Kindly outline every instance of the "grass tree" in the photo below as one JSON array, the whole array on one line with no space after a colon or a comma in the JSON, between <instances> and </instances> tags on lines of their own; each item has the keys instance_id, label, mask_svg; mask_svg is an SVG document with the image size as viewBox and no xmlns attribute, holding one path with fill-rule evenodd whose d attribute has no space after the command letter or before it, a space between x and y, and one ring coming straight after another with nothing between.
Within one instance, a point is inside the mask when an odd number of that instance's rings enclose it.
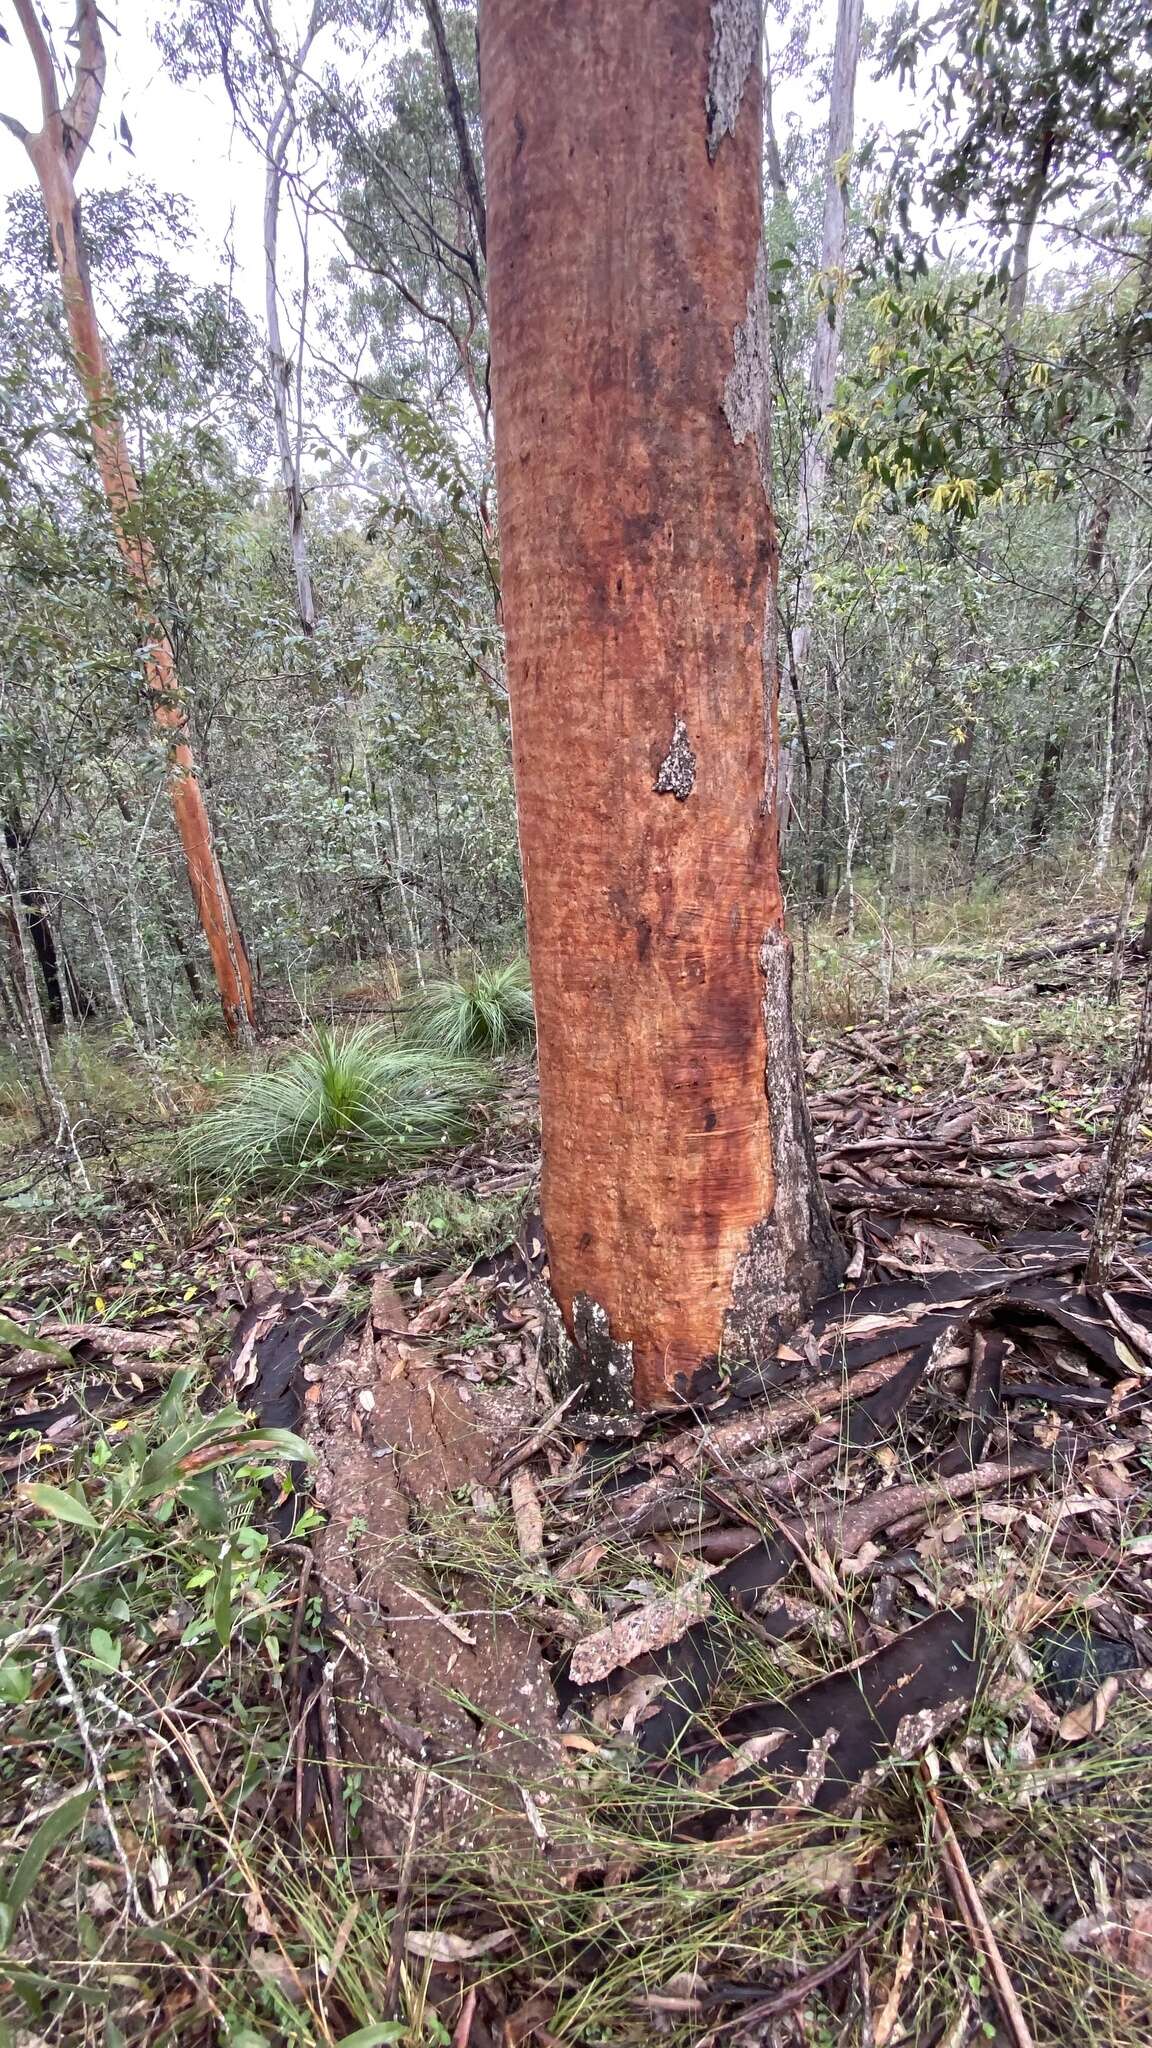
<instances>
[{"instance_id":1,"label":"grass tree","mask_svg":"<svg viewBox=\"0 0 1152 2048\"><path fill-rule=\"evenodd\" d=\"M411 1007L408 1019L409 1035L417 1042L455 1056L500 1058L530 1044L535 1034L534 1000L526 961L518 960L501 966L482 966L426 982Z\"/></svg>"},{"instance_id":2,"label":"grass tree","mask_svg":"<svg viewBox=\"0 0 1152 2048\"><path fill-rule=\"evenodd\" d=\"M365 1185L425 1159L443 1147L464 1141L473 1131L473 1111L491 1090L491 1075L473 1063L419 1047L398 1047L381 1028L367 1024L342 1032L317 1031L313 1042L266 1072L248 1075L227 1089L218 1104L191 1126L180 1143L180 1162L190 1182L201 1191L231 1193L243 1188L288 1191L301 1186Z\"/></svg>"},{"instance_id":3,"label":"grass tree","mask_svg":"<svg viewBox=\"0 0 1152 2048\"><path fill-rule=\"evenodd\" d=\"M518 805L539 1038L544 1155L543 1201L560 1366L585 1384L587 1409L616 1428L632 1409L666 1406L703 1384L720 1363L756 1353L797 1318L838 1267L835 1243L818 1185L791 1017L791 966L778 873L774 527L769 493L767 292L761 221L760 7L752 0L606 0L541 11L532 0L484 0L480 16L490 308L503 576Z\"/></svg>"},{"instance_id":4,"label":"grass tree","mask_svg":"<svg viewBox=\"0 0 1152 2048\"><path fill-rule=\"evenodd\" d=\"M169 757L171 799L197 915L209 949L226 1023L234 1035L251 1038L254 1021L253 982L245 945L219 859L191 745L186 705L169 637L157 611L154 556L144 521L142 495L106 358L84 246L74 178L95 131L103 95L106 56L96 0L79 0L72 37L75 48L72 89L63 101L53 53L35 0L12 0L35 66L41 96L42 126L34 133L9 114L0 119L24 145L41 187L76 370L83 391L94 453L118 549L136 602L142 640L144 676L154 723L165 739Z\"/></svg>"}]
</instances>

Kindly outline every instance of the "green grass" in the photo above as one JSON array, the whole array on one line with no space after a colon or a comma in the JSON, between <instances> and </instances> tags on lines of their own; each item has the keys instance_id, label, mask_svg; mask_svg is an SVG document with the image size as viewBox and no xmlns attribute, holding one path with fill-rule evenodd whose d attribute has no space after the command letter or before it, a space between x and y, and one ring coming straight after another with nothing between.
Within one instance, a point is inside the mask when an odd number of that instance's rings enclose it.
<instances>
[{"instance_id":1,"label":"green grass","mask_svg":"<svg viewBox=\"0 0 1152 2048\"><path fill-rule=\"evenodd\" d=\"M401 1210L389 1217L386 1226L388 1254L416 1254L432 1247L450 1258L462 1260L498 1250L514 1235L525 1209L525 1193L522 1189L481 1197L440 1184L432 1183L414 1189Z\"/></svg>"},{"instance_id":2,"label":"green grass","mask_svg":"<svg viewBox=\"0 0 1152 2048\"><path fill-rule=\"evenodd\" d=\"M473 1129L472 1112L491 1090L491 1077L476 1063L416 1046L396 1046L383 1028L367 1024L341 1032L317 1031L312 1043L267 1072L251 1075L227 1089L219 1103L189 1127L176 1149L179 1166L192 1186L230 1194L243 1189L291 1191L306 1185L365 1185L466 1139Z\"/></svg>"},{"instance_id":3,"label":"green grass","mask_svg":"<svg viewBox=\"0 0 1152 2048\"><path fill-rule=\"evenodd\" d=\"M522 959L500 966L482 966L427 983L414 1000L408 1013L407 1035L415 1042L458 1057L503 1057L530 1044L535 1037L535 1017L527 962Z\"/></svg>"}]
</instances>

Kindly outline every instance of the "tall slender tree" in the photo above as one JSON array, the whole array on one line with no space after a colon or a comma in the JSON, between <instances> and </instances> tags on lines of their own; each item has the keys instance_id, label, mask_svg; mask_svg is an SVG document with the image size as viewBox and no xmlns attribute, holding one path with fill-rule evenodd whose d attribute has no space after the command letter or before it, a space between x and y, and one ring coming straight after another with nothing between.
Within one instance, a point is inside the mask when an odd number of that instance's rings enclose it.
<instances>
[{"instance_id":1,"label":"tall slender tree","mask_svg":"<svg viewBox=\"0 0 1152 2048\"><path fill-rule=\"evenodd\" d=\"M285 349L280 318L279 224L282 193L291 142L300 121L295 97L299 72L327 16L321 0L315 1L294 57L282 53L266 8L257 10L268 40L282 94L270 116L264 141L265 187L263 222L266 321L275 431L286 507L300 626L307 636L315 632L316 608L306 532L301 439L303 420L299 383L304 333L298 337L295 432L289 416L289 395L294 366Z\"/></svg>"},{"instance_id":2,"label":"tall slender tree","mask_svg":"<svg viewBox=\"0 0 1152 2048\"><path fill-rule=\"evenodd\" d=\"M789 637L787 687L796 724L801 728L806 706L806 683L812 636L813 567L828 470L827 421L835 393L846 291L844 265L854 128L855 89L862 27L862 0L839 0L831 77L818 294L819 304L809 373L808 410L801 445L796 500L797 596ZM791 740L785 757L789 769L781 781L786 800L791 796L796 739Z\"/></svg>"},{"instance_id":3,"label":"tall slender tree","mask_svg":"<svg viewBox=\"0 0 1152 2048\"><path fill-rule=\"evenodd\" d=\"M52 50L34 0L11 0L38 73L43 125L34 133L12 116L0 114L0 120L24 145L40 184L75 363L86 404L92 443L118 549L135 596L142 640L144 677L154 722L169 750L171 799L197 915L208 945L226 1022L231 1033L250 1038L254 1027L253 983L247 952L222 869L193 754L186 706L169 638L156 609L154 553L144 526L141 487L134 469L99 326L83 240L75 177L96 127L103 95L106 61L97 0L79 0L72 37L75 48L73 88L63 102Z\"/></svg>"},{"instance_id":4,"label":"tall slender tree","mask_svg":"<svg viewBox=\"0 0 1152 2048\"><path fill-rule=\"evenodd\" d=\"M791 960L778 875L774 529L769 494L767 292L761 221L762 105L758 0L481 1L480 46L499 507L518 805L539 1031L544 1154L543 1200L559 1365L585 1385L585 1409L608 1429L702 1387L716 1368L757 1353L796 1318L837 1268L837 1251L817 1181L790 1011Z\"/></svg>"}]
</instances>

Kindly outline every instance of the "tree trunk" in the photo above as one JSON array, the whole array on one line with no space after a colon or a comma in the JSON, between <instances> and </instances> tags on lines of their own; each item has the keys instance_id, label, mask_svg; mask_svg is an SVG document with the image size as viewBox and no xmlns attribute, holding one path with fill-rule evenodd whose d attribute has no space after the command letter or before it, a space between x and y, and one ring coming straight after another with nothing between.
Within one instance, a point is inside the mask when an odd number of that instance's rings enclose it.
<instances>
[{"instance_id":1,"label":"tree trunk","mask_svg":"<svg viewBox=\"0 0 1152 2048\"><path fill-rule=\"evenodd\" d=\"M966 719L963 726L958 729L953 741L950 773L947 791L946 823L948 842L953 851L959 851L961 843L970 782L971 763L974 740L973 721Z\"/></svg>"},{"instance_id":2,"label":"tree trunk","mask_svg":"<svg viewBox=\"0 0 1152 2048\"><path fill-rule=\"evenodd\" d=\"M796 506L798 577L795 615L789 636L788 691L793 701L793 717L799 723L804 716L806 679L810 653L814 545L821 517L827 470L826 420L833 401L839 360L849 173L854 131L854 97L861 33L863 0L839 0L830 97L820 269L820 300L809 375L808 414L801 445ZM784 805L792 791L794 740L786 747Z\"/></svg>"},{"instance_id":3,"label":"tree trunk","mask_svg":"<svg viewBox=\"0 0 1152 2048\"><path fill-rule=\"evenodd\" d=\"M1123 974L1124 957L1129 943L1129 924L1138 883L1152 832L1152 736L1145 730L1145 758L1140 805L1117 918L1117 928L1105 1000L1109 1008L1118 1005ZM1152 897L1150 897L1141 949L1148 957L1152 936Z\"/></svg>"},{"instance_id":4,"label":"tree trunk","mask_svg":"<svg viewBox=\"0 0 1152 2048\"><path fill-rule=\"evenodd\" d=\"M278 231L280 200L288 146L296 127L296 113L287 92L271 122L266 141L266 171L263 228L265 271L265 305L275 434L286 508L298 615L303 632L311 637L317 620L304 520L304 502L300 464L292 436L287 399L293 369L284 349L280 322L278 272Z\"/></svg>"},{"instance_id":5,"label":"tree trunk","mask_svg":"<svg viewBox=\"0 0 1152 2048\"><path fill-rule=\"evenodd\" d=\"M456 142L462 180L467 198L481 259L486 258L487 240L487 218L482 182L473 151L462 100L438 0L422 0L435 47L444 98Z\"/></svg>"},{"instance_id":6,"label":"tree trunk","mask_svg":"<svg viewBox=\"0 0 1152 2048\"><path fill-rule=\"evenodd\" d=\"M141 493L105 359L84 248L73 176L94 129L102 94L105 59L95 0L80 0L76 25L76 86L64 109L60 108L54 67L33 0L15 0L16 11L38 69L45 123L35 135L8 119L24 144L40 182L76 369L87 405L92 442L119 552L134 591L144 650L144 676L154 722L168 746L172 803L197 913L208 944L229 1032L250 1038L255 1024L251 968L217 853L189 739L186 709L169 639L155 609L153 549L140 528Z\"/></svg>"},{"instance_id":7,"label":"tree trunk","mask_svg":"<svg viewBox=\"0 0 1152 2048\"><path fill-rule=\"evenodd\" d=\"M76 1141L67 1106L55 1077L36 975L35 955L26 922L16 873L6 846L0 839L0 880L8 896L7 917L14 938L14 956L25 1032L34 1060L42 1098L38 1106L42 1131L49 1137L54 1121L56 1149L63 1151L65 1144L72 1157L81 1186L87 1194L92 1190Z\"/></svg>"},{"instance_id":8,"label":"tree trunk","mask_svg":"<svg viewBox=\"0 0 1152 2048\"><path fill-rule=\"evenodd\" d=\"M584 1388L586 1427L633 1428L632 1414L700 1392L721 1367L764 1352L838 1270L838 1253L817 1180L791 1019L791 967L778 872L774 526L766 498L769 453L767 303L760 217L761 125L758 6L744 0L590 0L578 8L483 0L480 23L498 488L518 810L540 1046L544 1214L551 1275L553 1365Z\"/></svg>"},{"instance_id":9,"label":"tree trunk","mask_svg":"<svg viewBox=\"0 0 1152 2048\"><path fill-rule=\"evenodd\" d=\"M1057 734L1050 734L1044 742L1039 771L1027 836L1028 849L1033 853L1038 853L1047 841L1057 797L1064 745L1063 738Z\"/></svg>"},{"instance_id":10,"label":"tree trunk","mask_svg":"<svg viewBox=\"0 0 1152 2048\"><path fill-rule=\"evenodd\" d=\"M13 811L3 820L3 836L18 889L25 924L35 955L44 987L44 1013L48 1024L53 1027L63 1026L66 1016L66 1007L56 940L43 892L37 884L30 847L18 815Z\"/></svg>"},{"instance_id":11,"label":"tree trunk","mask_svg":"<svg viewBox=\"0 0 1152 2048\"><path fill-rule=\"evenodd\" d=\"M1117 647L1113 662L1105 742L1105 754L1101 803L1096 832L1096 850L1093 865L1093 880L1097 883L1102 881L1111 856L1118 802L1120 775L1118 765L1122 700L1123 652Z\"/></svg>"},{"instance_id":12,"label":"tree trunk","mask_svg":"<svg viewBox=\"0 0 1152 2048\"><path fill-rule=\"evenodd\" d=\"M1130 1066L1118 1103L1104 1165L1100 1193L1086 1271L1088 1285L1098 1285L1108 1279L1122 1233L1126 1195L1136 1152L1149 1088L1152 1083L1152 961L1150 957Z\"/></svg>"}]
</instances>

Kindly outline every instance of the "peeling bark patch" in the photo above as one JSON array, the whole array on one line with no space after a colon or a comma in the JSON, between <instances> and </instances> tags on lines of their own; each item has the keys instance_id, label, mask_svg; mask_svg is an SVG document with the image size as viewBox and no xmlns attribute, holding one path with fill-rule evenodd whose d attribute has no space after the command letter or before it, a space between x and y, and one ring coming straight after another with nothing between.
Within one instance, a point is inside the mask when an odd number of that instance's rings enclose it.
<instances>
[{"instance_id":1,"label":"peeling bark patch","mask_svg":"<svg viewBox=\"0 0 1152 2048\"><path fill-rule=\"evenodd\" d=\"M818 1176L813 1140L803 1090L801 1062L793 1025L791 997L792 957L790 942L781 928L767 933L760 948L766 1052L766 1114L771 1114L774 1199L771 1214L754 1226L736 1263L721 1355L726 1367L763 1357L767 1337L783 1337L802 1320L811 1301L836 1286L846 1259L832 1226Z\"/></svg>"},{"instance_id":2,"label":"peeling bark patch","mask_svg":"<svg viewBox=\"0 0 1152 2048\"><path fill-rule=\"evenodd\" d=\"M723 135L734 133L746 83L759 49L761 13L759 0L713 0L711 11L713 34L708 89L706 98L708 147L709 160L715 160Z\"/></svg>"},{"instance_id":3,"label":"peeling bark patch","mask_svg":"<svg viewBox=\"0 0 1152 2048\"><path fill-rule=\"evenodd\" d=\"M735 329L733 340L734 362L725 385L722 408L737 446L751 437L756 445L764 494L770 499L771 471L770 412L770 323L771 317L765 249L760 243L753 280L748 293L746 320Z\"/></svg>"},{"instance_id":4,"label":"peeling bark patch","mask_svg":"<svg viewBox=\"0 0 1152 2048\"><path fill-rule=\"evenodd\" d=\"M807 1760L807 1767L793 1783L786 1802L788 1806L810 1807L814 1804L827 1776L830 1753L840 1739L840 1730L831 1725L824 1733L813 1741Z\"/></svg>"},{"instance_id":5,"label":"peeling bark patch","mask_svg":"<svg viewBox=\"0 0 1152 2048\"><path fill-rule=\"evenodd\" d=\"M575 1295L572 1306L573 1336L569 1336L561 1310L550 1291L545 1292L542 1309L541 1361L558 1398L579 1386L583 1398L569 1414L568 1423L589 1435L612 1438L634 1436L642 1426L634 1404L633 1343L612 1338L607 1310L585 1293Z\"/></svg>"},{"instance_id":6,"label":"peeling bark patch","mask_svg":"<svg viewBox=\"0 0 1152 2048\"><path fill-rule=\"evenodd\" d=\"M684 802L695 787L696 756L689 743L684 717L677 715L669 748L659 768L653 788L656 794L671 794L678 802Z\"/></svg>"}]
</instances>

